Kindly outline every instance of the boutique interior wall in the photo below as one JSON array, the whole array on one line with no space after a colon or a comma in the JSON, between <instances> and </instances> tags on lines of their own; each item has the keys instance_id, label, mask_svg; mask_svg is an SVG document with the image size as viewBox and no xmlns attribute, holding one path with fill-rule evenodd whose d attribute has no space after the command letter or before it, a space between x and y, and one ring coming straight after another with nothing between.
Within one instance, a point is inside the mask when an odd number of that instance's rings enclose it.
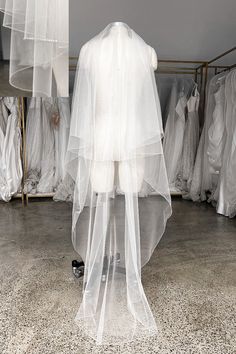
<instances>
[{"instance_id":1,"label":"boutique interior wall","mask_svg":"<svg viewBox=\"0 0 236 354\"><path fill-rule=\"evenodd\" d=\"M9 60L10 56L10 40L11 34L10 30L2 26L0 28L0 44L1 60ZM3 16L4 16L2 12L0 12L0 24L4 23L3 22Z\"/></svg>"},{"instance_id":2,"label":"boutique interior wall","mask_svg":"<svg viewBox=\"0 0 236 354\"><path fill-rule=\"evenodd\" d=\"M194 60L208 60L229 49L235 45L236 21L235 22L236 4L236 0L180 0L176 1L172 0L118 0L101 0L97 1L91 0L82 1L78 0L70 0L70 56L77 56L82 45L105 27L109 23L115 21L121 21L126 22L150 44L156 49L158 57L165 58L185 59ZM2 56L5 60L9 59L10 30L3 28L1 30L1 42ZM226 57L220 62L226 65L234 64L236 58L236 52ZM2 16L0 20L2 23Z\"/></svg>"},{"instance_id":3,"label":"boutique interior wall","mask_svg":"<svg viewBox=\"0 0 236 354\"><path fill-rule=\"evenodd\" d=\"M139 34L151 45L155 48L159 57L164 58L186 59L191 60L209 60L221 53L235 46L236 20L235 22L236 6L235 0L164 0L101 0L97 1L91 0L84 1L70 0L70 56L77 56L82 45L91 38L98 33L109 23L115 21L120 21L125 22ZM232 56L225 57L223 61L224 65L229 65L235 62L236 52Z\"/></svg>"}]
</instances>

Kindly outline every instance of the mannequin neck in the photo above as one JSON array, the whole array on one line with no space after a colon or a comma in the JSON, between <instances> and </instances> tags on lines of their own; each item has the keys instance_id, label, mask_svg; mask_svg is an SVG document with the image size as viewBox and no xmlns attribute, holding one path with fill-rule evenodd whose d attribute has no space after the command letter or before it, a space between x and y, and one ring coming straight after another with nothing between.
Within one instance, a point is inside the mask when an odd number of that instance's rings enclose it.
<instances>
[{"instance_id":1,"label":"mannequin neck","mask_svg":"<svg viewBox=\"0 0 236 354\"><path fill-rule=\"evenodd\" d=\"M125 34L129 33L130 29L128 25L123 22L114 22L109 26L111 26L110 31L113 33L118 32L127 33Z\"/></svg>"}]
</instances>

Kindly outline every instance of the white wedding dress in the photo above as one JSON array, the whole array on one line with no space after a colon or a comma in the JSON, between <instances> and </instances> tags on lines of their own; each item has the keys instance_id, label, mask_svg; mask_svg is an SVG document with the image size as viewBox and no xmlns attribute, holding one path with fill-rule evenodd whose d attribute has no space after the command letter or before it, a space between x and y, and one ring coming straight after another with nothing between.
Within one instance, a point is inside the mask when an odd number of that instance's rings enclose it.
<instances>
[{"instance_id":1,"label":"white wedding dress","mask_svg":"<svg viewBox=\"0 0 236 354\"><path fill-rule=\"evenodd\" d=\"M209 81L207 85L207 89L206 110L204 120L204 124L200 139L194 168L192 181L190 191L190 196L193 201L206 201L209 197L211 198L215 191L217 186L217 180L214 173L212 173L212 170L207 152L209 144L209 137L208 133L213 121L213 114L215 107L215 98L214 94L218 89L218 80L221 80L225 75L225 73L222 73L215 76Z\"/></svg>"},{"instance_id":2,"label":"white wedding dress","mask_svg":"<svg viewBox=\"0 0 236 354\"><path fill-rule=\"evenodd\" d=\"M1 98L0 131L0 199L8 203L14 195L18 192L21 186L22 177L23 175L21 161L21 133L19 125L18 106L18 102L17 98L7 97Z\"/></svg>"},{"instance_id":3,"label":"white wedding dress","mask_svg":"<svg viewBox=\"0 0 236 354\"><path fill-rule=\"evenodd\" d=\"M70 115L70 101L66 98L59 98L58 101L58 108L60 115L60 124L59 128L56 132L56 151L58 151L56 155L56 168L55 172L56 178L55 177L56 183L56 189L55 194L53 198L54 201L73 201L74 185L74 181L71 177L66 171L66 165L65 161L69 136L70 124L71 113Z\"/></svg>"},{"instance_id":4,"label":"white wedding dress","mask_svg":"<svg viewBox=\"0 0 236 354\"><path fill-rule=\"evenodd\" d=\"M188 199L190 198L189 194L191 186L194 167L197 150L199 142L199 117L198 112L200 97L199 93L196 86L193 93L188 100L187 105L187 116L185 128L183 145L182 160L181 182L182 186L181 185L182 194L183 198Z\"/></svg>"},{"instance_id":5,"label":"white wedding dress","mask_svg":"<svg viewBox=\"0 0 236 354\"><path fill-rule=\"evenodd\" d=\"M194 83L192 80L188 80L180 79L174 83L171 93L170 97L167 120L165 128L165 135L163 145L164 154L165 158L167 173L170 189L172 191L176 191L180 190L179 181L180 176L181 172L181 167L183 147L185 126L185 120L186 110L188 99L189 93L192 88Z\"/></svg>"},{"instance_id":6,"label":"white wedding dress","mask_svg":"<svg viewBox=\"0 0 236 354\"><path fill-rule=\"evenodd\" d=\"M43 147L42 141L43 137L42 112L42 102L41 98L33 98L28 100L29 105L27 114L26 125L26 145L27 167L27 178L24 185L24 192L27 193L36 194L37 190L37 186L39 182L41 175L41 163Z\"/></svg>"},{"instance_id":7,"label":"white wedding dress","mask_svg":"<svg viewBox=\"0 0 236 354\"><path fill-rule=\"evenodd\" d=\"M25 192L33 194L40 193L52 193L63 187L63 181L66 175L65 170L65 159L67 148L69 134L70 120L70 107L69 98L31 98L29 102L26 124L26 144L27 166L27 179L24 188Z\"/></svg>"},{"instance_id":8,"label":"white wedding dress","mask_svg":"<svg viewBox=\"0 0 236 354\"><path fill-rule=\"evenodd\" d=\"M43 131L42 140L42 147L43 145L41 163L40 169L41 175L39 182L37 186L37 193L43 194L48 193L53 193L55 184L55 144L54 129L56 129L51 122L51 118L53 102L51 98L43 98L42 101L42 133Z\"/></svg>"},{"instance_id":9,"label":"white wedding dress","mask_svg":"<svg viewBox=\"0 0 236 354\"><path fill-rule=\"evenodd\" d=\"M141 282L141 269L149 260L165 229L167 219L171 214L171 204L162 146L163 131L159 98L157 92L152 61L155 52L131 29L124 23L113 23L82 47L78 63L78 70L75 82L67 160L67 170L75 182L75 188L73 200L72 237L74 248L81 256L85 263L84 287L83 298L75 321L99 344L117 344L155 334L157 328ZM139 193L147 187L158 195L139 199Z\"/></svg>"},{"instance_id":10,"label":"white wedding dress","mask_svg":"<svg viewBox=\"0 0 236 354\"><path fill-rule=\"evenodd\" d=\"M219 84L220 84L219 90L214 93L215 103L215 107L213 112L212 123L209 128L208 133L208 144L207 153L212 172L212 173L219 174L222 164L222 160L223 156L222 156L225 143L225 102L225 78L223 77Z\"/></svg>"},{"instance_id":11,"label":"white wedding dress","mask_svg":"<svg viewBox=\"0 0 236 354\"><path fill-rule=\"evenodd\" d=\"M233 217L236 215L236 70L233 70L226 76L225 83L225 143L223 157L222 159L220 176L218 186L218 194L217 213L222 214L226 216Z\"/></svg>"}]
</instances>

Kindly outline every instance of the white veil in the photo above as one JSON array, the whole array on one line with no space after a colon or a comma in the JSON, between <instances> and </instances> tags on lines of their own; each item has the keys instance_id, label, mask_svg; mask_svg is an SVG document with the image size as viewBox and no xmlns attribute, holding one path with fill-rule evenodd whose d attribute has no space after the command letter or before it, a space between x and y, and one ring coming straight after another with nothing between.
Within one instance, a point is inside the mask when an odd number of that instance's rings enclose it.
<instances>
[{"instance_id":1,"label":"white veil","mask_svg":"<svg viewBox=\"0 0 236 354\"><path fill-rule=\"evenodd\" d=\"M69 0L0 0L0 10L4 12L4 18L3 25L11 29L10 68L9 76L11 85L23 90L32 91L33 96L55 96L68 97L68 71L69 21Z\"/></svg>"},{"instance_id":2,"label":"white veil","mask_svg":"<svg viewBox=\"0 0 236 354\"><path fill-rule=\"evenodd\" d=\"M165 229L166 223L171 214L171 203L162 146L163 132L160 105L151 61L150 48L136 33L123 23L113 23L98 35L83 46L80 54L74 92L70 134L67 157L67 170L75 181L72 228L72 238L75 249L81 256L85 263L84 288L83 299L76 320L81 321L86 331L98 344L109 343L118 343L156 333L156 325L141 283L141 269L149 260ZM139 198L143 189L158 194L144 198Z\"/></svg>"}]
</instances>

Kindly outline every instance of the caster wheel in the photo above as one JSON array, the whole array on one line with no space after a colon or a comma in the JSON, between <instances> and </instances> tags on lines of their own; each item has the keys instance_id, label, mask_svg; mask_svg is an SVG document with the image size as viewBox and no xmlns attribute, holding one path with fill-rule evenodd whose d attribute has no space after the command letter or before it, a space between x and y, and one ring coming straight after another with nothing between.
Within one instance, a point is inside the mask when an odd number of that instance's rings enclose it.
<instances>
[{"instance_id":1,"label":"caster wheel","mask_svg":"<svg viewBox=\"0 0 236 354\"><path fill-rule=\"evenodd\" d=\"M72 270L73 274L76 278L80 278L83 277L84 273L84 262L78 262L77 260L73 260L72 263Z\"/></svg>"}]
</instances>

